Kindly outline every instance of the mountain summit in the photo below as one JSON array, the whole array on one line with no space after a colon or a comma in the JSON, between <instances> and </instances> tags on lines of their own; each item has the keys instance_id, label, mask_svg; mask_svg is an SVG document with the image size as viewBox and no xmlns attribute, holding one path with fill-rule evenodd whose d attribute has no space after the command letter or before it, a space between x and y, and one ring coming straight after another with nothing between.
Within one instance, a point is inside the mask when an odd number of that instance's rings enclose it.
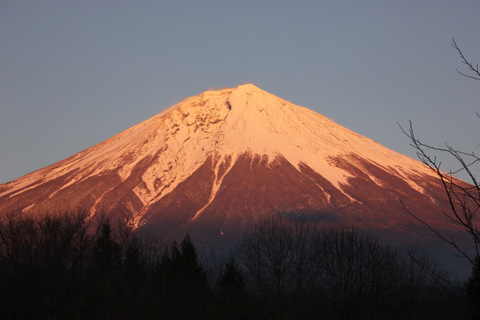
<instances>
[{"instance_id":1,"label":"mountain summit","mask_svg":"<svg viewBox=\"0 0 480 320\"><path fill-rule=\"evenodd\" d=\"M250 83L234 88L210 91L188 98L157 115L103 142L61 161L0 186L0 212L34 212L53 209L85 207L92 215L101 212L109 216L127 218L140 231L165 235L178 235L187 232L195 233L207 240L238 236L255 221L272 214L281 214L289 217L301 215L306 219L321 222L347 221L383 230L406 230L412 222L402 206L430 221L447 205L441 186L432 172L419 162L390 150L369 139L349 130L306 108L298 106L264 91Z\"/></svg>"}]
</instances>

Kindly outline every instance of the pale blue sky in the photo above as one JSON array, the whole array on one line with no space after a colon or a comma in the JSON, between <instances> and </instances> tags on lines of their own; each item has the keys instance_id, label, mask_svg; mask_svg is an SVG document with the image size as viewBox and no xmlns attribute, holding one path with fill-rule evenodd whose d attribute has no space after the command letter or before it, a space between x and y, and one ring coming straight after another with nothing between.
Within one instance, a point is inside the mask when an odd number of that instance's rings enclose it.
<instances>
[{"instance_id":1,"label":"pale blue sky","mask_svg":"<svg viewBox=\"0 0 480 320\"><path fill-rule=\"evenodd\" d=\"M410 119L414 121L419 136L434 144L448 142L465 150L474 150L480 141L478 130L480 122L475 113L480 111L480 82L461 77L454 69L463 67L451 43L453 36L471 61L480 63L480 2L476 0L444 1L440 0L368 1L135 1L1 0L0 5L0 184L65 158L104 140L154 115L178 101L211 88L230 87L249 82L296 104L308 107L355 131L399 152L415 157L408 140L400 131L397 122L407 126Z\"/></svg>"}]
</instances>

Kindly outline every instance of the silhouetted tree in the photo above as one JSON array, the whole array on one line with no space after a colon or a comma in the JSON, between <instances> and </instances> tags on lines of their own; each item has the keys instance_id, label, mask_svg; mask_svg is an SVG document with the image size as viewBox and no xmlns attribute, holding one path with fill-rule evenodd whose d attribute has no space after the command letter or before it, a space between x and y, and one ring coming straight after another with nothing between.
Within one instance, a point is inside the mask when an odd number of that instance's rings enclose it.
<instances>
[{"instance_id":1,"label":"silhouetted tree","mask_svg":"<svg viewBox=\"0 0 480 320\"><path fill-rule=\"evenodd\" d=\"M203 267L198 261L197 252L188 233L181 243L179 247L176 241L165 252L155 271L155 284L158 288L159 294L160 313L163 317L175 319L187 319L196 318L200 319L206 316L208 304L208 299L210 294L207 282L207 275Z\"/></svg>"},{"instance_id":2,"label":"silhouetted tree","mask_svg":"<svg viewBox=\"0 0 480 320\"><path fill-rule=\"evenodd\" d=\"M252 314L250 314L251 306L246 295L243 273L237 264L233 254L224 264L224 265L215 287L216 293L216 302L215 313L218 319L244 319L251 318Z\"/></svg>"},{"instance_id":3,"label":"silhouetted tree","mask_svg":"<svg viewBox=\"0 0 480 320\"><path fill-rule=\"evenodd\" d=\"M458 242L453 236L436 228L418 216L412 213L406 208L407 212L414 218L425 226L437 237L453 247L459 253L470 262L472 268L472 275L469 279L475 279L473 272L475 270L480 252L480 220L478 215L480 211L480 184L478 180L475 168L480 162L480 158L473 152L465 152L457 149L447 144L442 147L432 146L423 142L415 136L412 122L410 120L410 126L408 132L402 128L402 130L409 138L411 142L411 146L416 150L419 160L432 169L438 177L444 189L449 202L449 210L444 211L444 217L450 224L470 237L474 253L467 247ZM463 64L467 66L467 71L456 71L463 76L475 80L480 80L480 72L478 66L467 59L453 38L452 45L458 53ZM451 170L447 173L441 166L440 155L450 157L456 160L459 168L455 170ZM453 175L462 172L466 177L468 184L453 177ZM474 304L471 309L480 317L480 306Z\"/></svg>"},{"instance_id":4,"label":"silhouetted tree","mask_svg":"<svg viewBox=\"0 0 480 320\"><path fill-rule=\"evenodd\" d=\"M434 280L429 272L434 269L437 274L445 275L443 269L437 266L434 260L425 253L421 254L411 248L406 252L397 250L370 234L365 233L356 228L343 226L341 227L324 230L322 235L320 255L318 257L324 276L322 285L332 313L336 317L346 319L356 319L381 317L390 312L395 312L396 316L402 315L411 319L423 319L425 313L436 314L436 310L424 304L437 302L443 298L441 286Z\"/></svg>"},{"instance_id":5,"label":"silhouetted tree","mask_svg":"<svg viewBox=\"0 0 480 320\"><path fill-rule=\"evenodd\" d=\"M243 275L236 262L234 257L232 255L229 260L225 264L224 269L218 280L218 285L221 289L222 294L226 296L230 300L236 299L241 295L243 290L245 286Z\"/></svg>"},{"instance_id":6,"label":"silhouetted tree","mask_svg":"<svg viewBox=\"0 0 480 320\"><path fill-rule=\"evenodd\" d=\"M466 286L466 290L469 298L471 302L472 306L471 315L472 313L472 319L480 319L480 315L478 314L478 310L480 307L480 258L477 256L475 259L474 264L471 275L468 279Z\"/></svg>"},{"instance_id":7,"label":"silhouetted tree","mask_svg":"<svg viewBox=\"0 0 480 320\"><path fill-rule=\"evenodd\" d=\"M251 232L239 246L238 251L240 261L247 274L249 290L267 306L268 317L275 319L287 318L290 313L295 314L298 319L303 318L303 307L308 297L313 298L318 287L319 269L315 263L316 247L315 247L317 232L307 224L301 221L293 223L275 217L266 220L254 226Z\"/></svg>"},{"instance_id":8,"label":"silhouetted tree","mask_svg":"<svg viewBox=\"0 0 480 320\"><path fill-rule=\"evenodd\" d=\"M324 272L324 285L331 299L331 304L341 313L337 315L345 319L350 317L362 318L378 309L385 304L384 297L390 292L398 286L399 268L395 253L377 239L371 236L364 234L353 228L347 227L343 227L336 229L330 229L323 232L321 254L318 258Z\"/></svg>"},{"instance_id":9,"label":"silhouetted tree","mask_svg":"<svg viewBox=\"0 0 480 320\"><path fill-rule=\"evenodd\" d=\"M89 243L91 238L88 234L88 225L84 211L80 211L63 214L53 213L49 215L43 214L37 217L32 217L25 214L9 215L0 220L0 318L10 318L19 319L23 318L34 319L65 317L74 313L79 302L84 300L80 290L91 254Z\"/></svg>"},{"instance_id":10,"label":"silhouetted tree","mask_svg":"<svg viewBox=\"0 0 480 320\"><path fill-rule=\"evenodd\" d=\"M32 217L22 215L0 220L0 319L7 319L200 319L297 319L378 317L421 319L439 315L431 310L441 310L447 319L451 314L443 312L448 304L435 300L435 283L421 270L433 270L428 258L414 252L405 256L375 239L353 229L345 228L318 232L311 224L271 219L257 225L239 246L238 256L226 261L214 288L209 288L208 275L199 260L197 251L188 235L179 243L162 246L158 241L147 244L134 237L122 227L104 220L93 227L85 215L67 215Z\"/></svg>"},{"instance_id":11,"label":"silhouetted tree","mask_svg":"<svg viewBox=\"0 0 480 320\"><path fill-rule=\"evenodd\" d=\"M252 231L238 247L239 260L246 273L246 292L257 299L257 314L270 319L317 319L320 312L325 318L338 319L398 318L421 319L431 317L446 318L451 317L453 313L439 312L437 305L445 299L443 288L433 276L440 275L446 276L443 271L427 253L411 249L405 251L393 248L372 235L353 227L342 226L318 231L312 225L300 222L291 223L277 218L272 218L254 226Z\"/></svg>"}]
</instances>

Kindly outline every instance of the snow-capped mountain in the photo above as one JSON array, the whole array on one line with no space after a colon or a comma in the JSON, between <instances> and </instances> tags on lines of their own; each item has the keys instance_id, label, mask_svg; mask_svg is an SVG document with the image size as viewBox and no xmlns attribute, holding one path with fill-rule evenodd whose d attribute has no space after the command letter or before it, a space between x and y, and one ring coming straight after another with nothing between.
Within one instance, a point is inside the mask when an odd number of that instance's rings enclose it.
<instances>
[{"instance_id":1,"label":"snow-capped mountain","mask_svg":"<svg viewBox=\"0 0 480 320\"><path fill-rule=\"evenodd\" d=\"M17 211L36 212L47 209L86 208L93 215L99 212L115 217L121 216L130 220L138 230L163 235L178 235L186 232L197 233L208 241L227 236L239 236L250 227L252 222L272 214L303 215L304 219L327 223L339 221L346 221L381 230L410 230L414 222L405 212L402 203L411 211L439 226L444 222L436 217L447 204L442 188L434 174L421 163L388 149L373 141L341 126L319 114L281 99L249 83L235 88L207 92L186 99L161 113L103 142L61 161L0 186L0 211L4 213Z\"/></svg>"}]
</instances>

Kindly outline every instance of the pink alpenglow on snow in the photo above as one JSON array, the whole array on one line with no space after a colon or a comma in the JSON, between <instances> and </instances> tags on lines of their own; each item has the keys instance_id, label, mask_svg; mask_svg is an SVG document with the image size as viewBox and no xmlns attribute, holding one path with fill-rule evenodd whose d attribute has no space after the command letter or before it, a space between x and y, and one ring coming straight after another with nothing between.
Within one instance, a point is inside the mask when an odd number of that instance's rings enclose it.
<instances>
[{"instance_id":1,"label":"pink alpenglow on snow","mask_svg":"<svg viewBox=\"0 0 480 320\"><path fill-rule=\"evenodd\" d=\"M441 186L432 172L420 162L395 152L330 120L314 111L292 104L249 83L235 88L208 91L186 99L157 115L112 137L105 141L63 160L0 186L0 211L4 213L20 211L35 212L52 208L85 208L92 216L101 212L109 216L127 218L138 231L175 236L189 232L206 241L239 237L251 227L252 222L274 214L301 216L305 219L323 223L344 221L373 229L397 232L417 232L412 219L406 214L404 207L443 228L445 223L438 216L447 203Z\"/></svg>"}]
</instances>

